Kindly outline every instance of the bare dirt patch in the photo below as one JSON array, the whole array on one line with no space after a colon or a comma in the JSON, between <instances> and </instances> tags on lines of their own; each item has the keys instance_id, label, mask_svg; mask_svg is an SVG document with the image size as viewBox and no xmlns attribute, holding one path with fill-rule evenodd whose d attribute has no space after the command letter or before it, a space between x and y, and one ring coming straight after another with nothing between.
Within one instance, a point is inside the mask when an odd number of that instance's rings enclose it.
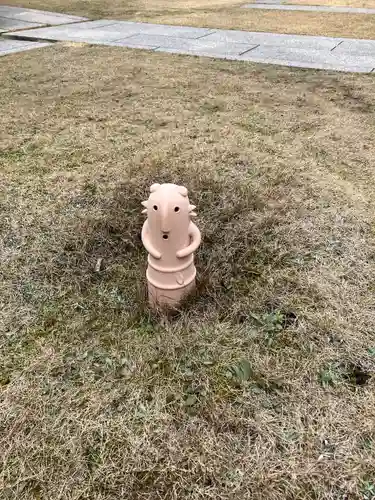
<instances>
[{"instance_id":1,"label":"bare dirt patch","mask_svg":"<svg viewBox=\"0 0 375 500\"><path fill-rule=\"evenodd\" d=\"M240 498L363 499L373 491L375 463L374 336L374 162L372 148L374 134L373 76L308 71L103 47L84 47L71 45L4 57L1 61L1 164L0 400L0 497L6 499L221 499ZM174 315L163 317L149 313L144 294L145 253L139 237L143 220L140 203L152 181L186 183L199 214L197 221L205 237L197 258L200 294ZM101 272L94 271L98 258L103 258Z\"/></svg>"}]
</instances>

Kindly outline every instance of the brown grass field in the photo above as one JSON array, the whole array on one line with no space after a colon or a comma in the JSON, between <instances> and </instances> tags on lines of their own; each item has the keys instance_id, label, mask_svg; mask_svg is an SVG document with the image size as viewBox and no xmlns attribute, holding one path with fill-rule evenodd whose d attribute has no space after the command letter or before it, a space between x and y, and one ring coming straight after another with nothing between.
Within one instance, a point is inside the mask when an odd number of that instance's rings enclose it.
<instances>
[{"instance_id":1,"label":"brown grass field","mask_svg":"<svg viewBox=\"0 0 375 500\"><path fill-rule=\"evenodd\" d=\"M252 31L344 37L371 39L375 38L375 15L331 13L278 11L270 10L252 10L239 8L247 1L215 0L191 0L187 1L175 0L136 0L112 0L108 2L101 0L93 0L89 2L77 0L0 0L0 3L18 6L70 13L95 18L126 19L158 23L204 27L235 29ZM342 0L347 4L349 0ZM319 2L325 0L313 0ZM340 0L331 0L335 2Z\"/></svg>"},{"instance_id":2,"label":"brown grass field","mask_svg":"<svg viewBox=\"0 0 375 500\"><path fill-rule=\"evenodd\" d=\"M370 39L375 39L375 15L331 13L292 11L256 10L237 8L238 9L204 10L178 13L170 12L153 14L146 12L131 16L133 20L167 24L242 30L291 34L325 36Z\"/></svg>"},{"instance_id":3,"label":"brown grass field","mask_svg":"<svg viewBox=\"0 0 375 500\"><path fill-rule=\"evenodd\" d=\"M374 76L301 70L102 47L57 44L52 47L1 58L0 226L1 230L0 333L0 498L6 500L159 500L238 499L369 500L375 497L375 442L374 183ZM140 205L153 181L170 181L188 185L192 202L198 205L197 222L205 238L197 256L198 294L179 310L168 315L150 313L145 297L145 252L139 239L143 218ZM104 259L100 272L94 271L98 258Z\"/></svg>"}]
</instances>

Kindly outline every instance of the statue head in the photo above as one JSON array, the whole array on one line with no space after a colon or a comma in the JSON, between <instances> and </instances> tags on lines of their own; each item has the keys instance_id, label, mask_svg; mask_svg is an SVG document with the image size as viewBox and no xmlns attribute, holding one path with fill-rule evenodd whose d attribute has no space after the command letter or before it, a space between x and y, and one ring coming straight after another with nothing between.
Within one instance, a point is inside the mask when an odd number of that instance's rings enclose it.
<instances>
[{"instance_id":1,"label":"statue head","mask_svg":"<svg viewBox=\"0 0 375 500\"><path fill-rule=\"evenodd\" d=\"M147 213L149 224L154 230L158 230L162 235L163 239L167 240L172 231L177 231L186 230L190 222L190 217L196 215L194 212L195 206L190 204L188 196L188 191L184 186L180 186L173 184L153 184L150 188L150 195L147 201L142 202L142 206L146 207L143 213Z\"/></svg>"}]
</instances>

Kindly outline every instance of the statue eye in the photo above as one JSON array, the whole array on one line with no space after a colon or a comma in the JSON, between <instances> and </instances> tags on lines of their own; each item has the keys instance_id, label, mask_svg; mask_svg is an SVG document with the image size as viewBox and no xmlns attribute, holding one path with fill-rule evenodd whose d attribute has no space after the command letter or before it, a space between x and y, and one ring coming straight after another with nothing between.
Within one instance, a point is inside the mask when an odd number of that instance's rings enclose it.
<instances>
[{"instance_id":1,"label":"statue eye","mask_svg":"<svg viewBox=\"0 0 375 500\"><path fill-rule=\"evenodd\" d=\"M174 209L175 212L179 212L180 208L176 206Z\"/></svg>"},{"instance_id":2,"label":"statue eye","mask_svg":"<svg viewBox=\"0 0 375 500\"><path fill-rule=\"evenodd\" d=\"M154 205L153 208L156 212L158 209L157 205Z\"/></svg>"}]
</instances>

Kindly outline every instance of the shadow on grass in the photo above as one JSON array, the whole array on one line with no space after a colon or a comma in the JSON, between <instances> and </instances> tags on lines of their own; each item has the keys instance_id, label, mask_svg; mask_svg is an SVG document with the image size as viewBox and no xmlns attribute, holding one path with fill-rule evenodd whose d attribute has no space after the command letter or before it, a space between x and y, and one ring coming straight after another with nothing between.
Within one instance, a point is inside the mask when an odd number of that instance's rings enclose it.
<instances>
[{"instance_id":1,"label":"shadow on grass","mask_svg":"<svg viewBox=\"0 0 375 500\"><path fill-rule=\"evenodd\" d=\"M84 302L84 308L94 314L104 314L108 309L127 314L130 324L160 321L160 315L150 312L147 302L145 273L147 255L140 238L140 233L144 218L141 214L141 201L147 197L149 189L155 178L160 182L186 182L190 189L192 201L198 205L198 226L202 228L203 242L196 256L198 275L196 293L185 301L178 310L171 311L168 315L169 320L178 319L181 315L198 316L212 310L221 319L230 318L236 322L242 322L247 315L250 301L254 303L255 308L261 306L260 300L256 298L260 288L265 286L268 275L285 264L278 247L273 242L276 238L276 228L283 222L280 216L267 212L267 202L250 188L246 190L234 187L228 192L228 181L205 176L185 179L177 173L174 178L164 174L139 176L118 186L111 197L99 197L93 184L86 186L80 195L79 204L87 206L99 206L104 217L85 218L68 231L63 231L58 238L64 239L64 243L53 247L60 249L49 264L49 274L52 285L70 289L73 301ZM100 271L94 270L98 259L102 259Z\"/></svg>"}]
</instances>

